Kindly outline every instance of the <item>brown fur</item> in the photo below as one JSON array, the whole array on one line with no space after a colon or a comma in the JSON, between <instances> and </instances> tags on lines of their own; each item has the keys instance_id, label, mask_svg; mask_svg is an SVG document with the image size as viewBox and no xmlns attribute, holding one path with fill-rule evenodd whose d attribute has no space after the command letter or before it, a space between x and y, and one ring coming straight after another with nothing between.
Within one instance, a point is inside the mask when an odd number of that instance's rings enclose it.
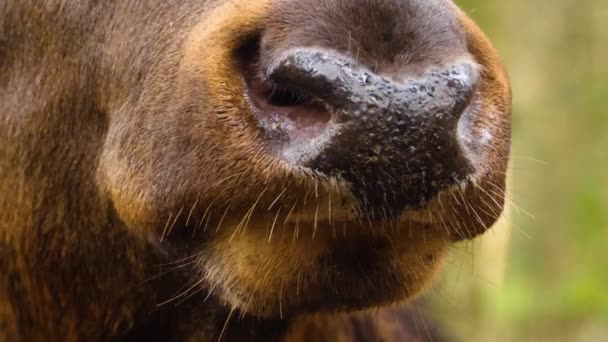
<instances>
[{"instance_id":1,"label":"brown fur","mask_svg":"<svg viewBox=\"0 0 608 342\"><path fill-rule=\"evenodd\" d=\"M495 51L478 27L448 0L289 0L107 1L18 0L0 2L0 341L70 341L147 338L181 340L304 339L308 336L328 336L349 326L342 316L306 316L315 312L353 311L402 302L420 292L435 275L445 253L454 241L472 238L486 230L501 213L510 136L510 84ZM488 131L492 140L476 146L476 173L463 185L445 190L421 208L409 211L400 224L357 221L351 214L356 201L343 180L295 168L271 156L247 101L235 52L246 41L261 36L262 64L271 60L276 53L290 47L331 48L349 55L377 73L396 78L419 73L430 65L471 56L483 68L473 101L476 115L468 132L475 140Z\"/></svg>"}]
</instances>

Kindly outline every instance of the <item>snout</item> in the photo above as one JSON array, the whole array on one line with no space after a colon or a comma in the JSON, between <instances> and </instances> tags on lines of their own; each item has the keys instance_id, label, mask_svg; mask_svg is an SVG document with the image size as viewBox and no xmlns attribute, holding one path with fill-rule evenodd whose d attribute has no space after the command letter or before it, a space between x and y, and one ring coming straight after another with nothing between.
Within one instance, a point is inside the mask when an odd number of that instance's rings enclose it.
<instances>
[{"instance_id":1,"label":"snout","mask_svg":"<svg viewBox=\"0 0 608 342\"><path fill-rule=\"evenodd\" d=\"M383 76L374 72L350 58L334 51L302 48L285 52L270 65L262 76L264 83L251 85L259 88L251 90L256 115L276 155L287 163L346 181L357 199L363 215L372 219L389 219L400 215L405 209L419 207L440 191L466 178L474 169L462 149L457 132L458 121L471 99L478 79L477 64L465 58L442 66L430 67L418 75ZM265 86L271 91L259 90Z\"/></svg>"},{"instance_id":2,"label":"snout","mask_svg":"<svg viewBox=\"0 0 608 342\"><path fill-rule=\"evenodd\" d=\"M141 128L140 137L158 134L153 144L129 144L148 152L145 159L155 161L150 168L129 163L120 149L104 159L120 218L134 226L150 226L174 241L206 250L195 254L204 282L223 303L244 313L266 317L296 313L376 307L411 297L431 280L450 244L484 233L502 213L510 136L510 91L508 79L493 48L476 26L448 0L284 0L220 2L188 36L174 91L154 98L161 104L142 108L149 121L134 120L130 126ZM113 129L127 142L130 137L117 116ZM169 89L166 78L158 76L157 89ZM158 108L166 108L171 115L160 115ZM145 208L131 218L132 208Z\"/></svg>"}]
</instances>

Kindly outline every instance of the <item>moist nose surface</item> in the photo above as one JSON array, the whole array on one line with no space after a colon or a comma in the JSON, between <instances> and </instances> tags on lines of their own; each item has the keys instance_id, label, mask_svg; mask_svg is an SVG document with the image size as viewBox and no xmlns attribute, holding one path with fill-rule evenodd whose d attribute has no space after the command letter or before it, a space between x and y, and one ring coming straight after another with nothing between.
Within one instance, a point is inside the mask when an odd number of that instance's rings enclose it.
<instances>
[{"instance_id":1,"label":"moist nose surface","mask_svg":"<svg viewBox=\"0 0 608 342\"><path fill-rule=\"evenodd\" d=\"M353 192L358 199L364 215L376 219L384 219L398 216L405 208L416 207L445 188L463 179L472 169L459 146L456 127L461 114L470 99L477 77L475 64L465 61L440 68L431 68L421 76L398 82L378 75L358 65L348 58L334 53L304 50L297 50L286 53L269 72L269 78L278 83L301 89L325 102L331 114L331 123L326 130L324 139L312 139L290 147L286 160L328 175L340 177L350 183Z\"/></svg>"}]
</instances>

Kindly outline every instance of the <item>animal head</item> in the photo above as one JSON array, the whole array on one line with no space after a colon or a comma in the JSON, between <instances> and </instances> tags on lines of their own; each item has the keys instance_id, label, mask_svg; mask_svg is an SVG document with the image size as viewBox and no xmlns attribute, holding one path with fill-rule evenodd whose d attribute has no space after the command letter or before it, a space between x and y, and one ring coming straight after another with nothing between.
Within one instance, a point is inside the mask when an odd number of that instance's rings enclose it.
<instances>
[{"instance_id":1,"label":"animal head","mask_svg":"<svg viewBox=\"0 0 608 342\"><path fill-rule=\"evenodd\" d=\"M451 0L210 0L183 2L149 10L127 3L99 12L74 8L73 17L97 14L99 20L81 24L90 29L70 30L68 15L60 38L45 30L55 41L72 41L71 47L51 46L46 61L66 68L48 72L57 108L73 104L61 126L79 121L78 127L97 125L89 138L66 128L67 135L81 140L68 142L61 148L93 155L92 163L83 163L84 157L61 165L68 170L90 169L90 187L77 195L83 203L92 199L107 206L115 227L147 240L168 259L187 256L186 269L193 286L205 288L226 307L261 318L321 311L353 310L390 304L413 297L431 281L451 244L473 238L490 228L502 211L510 136L511 95L507 75L492 45L475 24ZM65 215L84 215L83 211L74 210Z\"/></svg>"},{"instance_id":2,"label":"animal head","mask_svg":"<svg viewBox=\"0 0 608 342\"><path fill-rule=\"evenodd\" d=\"M451 1L391 0L359 1L333 0L295 0L287 1L216 1L204 12L170 60L155 63L152 76L141 81L138 89L119 89L123 95L109 115L108 136L101 155L98 178L127 227L155 235L174 250L186 243L195 252L194 275L228 306L251 314L265 316L321 310L355 309L392 303L415 295L433 277L448 247L456 241L475 237L492 225L501 212L510 133L510 96L508 80L492 46L475 25Z\"/></svg>"}]
</instances>

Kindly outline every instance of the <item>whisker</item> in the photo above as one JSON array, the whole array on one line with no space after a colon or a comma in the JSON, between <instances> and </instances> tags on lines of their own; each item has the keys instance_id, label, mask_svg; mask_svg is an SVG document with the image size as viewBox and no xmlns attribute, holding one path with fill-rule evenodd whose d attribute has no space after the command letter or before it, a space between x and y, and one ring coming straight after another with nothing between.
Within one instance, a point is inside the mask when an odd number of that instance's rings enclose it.
<instances>
[{"instance_id":1,"label":"whisker","mask_svg":"<svg viewBox=\"0 0 608 342\"><path fill-rule=\"evenodd\" d=\"M328 196L328 220L330 224L333 222L331 212L331 191Z\"/></svg>"},{"instance_id":2,"label":"whisker","mask_svg":"<svg viewBox=\"0 0 608 342\"><path fill-rule=\"evenodd\" d=\"M496 204L498 208L502 207L496 199L486 190L481 186L475 183L474 182L474 186L478 189L484 193Z\"/></svg>"},{"instance_id":3,"label":"whisker","mask_svg":"<svg viewBox=\"0 0 608 342\"><path fill-rule=\"evenodd\" d=\"M205 280L206 279L202 278L184 291L181 292L169 299L156 305L156 307L159 307L167 304L187 294L193 289L202 284Z\"/></svg>"},{"instance_id":4,"label":"whisker","mask_svg":"<svg viewBox=\"0 0 608 342\"><path fill-rule=\"evenodd\" d=\"M487 201L483 201L483 204L491 210L493 214L494 214L498 217L499 216L503 218L508 223L509 227L513 227L521 234L526 238L530 240L533 238L528 234L527 234L525 230L520 227L519 225L514 223L509 216L510 215L499 215L496 211L492 209L490 205Z\"/></svg>"},{"instance_id":5,"label":"whisker","mask_svg":"<svg viewBox=\"0 0 608 342\"><path fill-rule=\"evenodd\" d=\"M172 213L170 213L169 217L161 234L160 241L161 242L163 242L165 234L167 230L172 217Z\"/></svg>"},{"instance_id":6,"label":"whisker","mask_svg":"<svg viewBox=\"0 0 608 342\"><path fill-rule=\"evenodd\" d=\"M215 198L208 206L205 211L201 219L197 225L195 225L195 227L193 230L192 237L194 237L198 228L203 225L203 223L215 201ZM205 223L205 231L207 225Z\"/></svg>"},{"instance_id":7,"label":"whisker","mask_svg":"<svg viewBox=\"0 0 608 342\"><path fill-rule=\"evenodd\" d=\"M239 172L227 177L220 180L211 185L210 188L212 188L220 185L224 182L235 177L237 177L241 175L246 173L246 171L243 171Z\"/></svg>"},{"instance_id":8,"label":"whisker","mask_svg":"<svg viewBox=\"0 0 608 342\"><path fill-rule=\"evenodd\" d=\"M318 218L319 204L317 201L317 204L315 212L314 222L312 238L314 239L316 235L318 224Z\"/></svg>"},{"instance_id":9,"label":"whisker","mask_svg":"<svg viewBox=\"0 0 608 342\"><path fill-rule=\"evenodd\" d=\"M521 215L521 211L522 212L529 217L535 220L537 218L536 217L521 207L517 205L507 191L503 189L499 186L491 182L487 183L492 186L497 190L499 191L498 193L494 192L496 194L503 194L506 200L510 201L509 202L513 207L516 211L518 215Z\"/></svg>"},{"instance_id":10,"label":"whisker","mask_svg":"<svg viewBox=\"0 0 608 342\"><path fill-rule=\"evenodd\" d=\"M275 226L280 213L280 208L279 208L276 215L275 216L274 220L271 227L268 240L268 243L270 243Z\"/></svg>"},{"instance_id":11,"label":"whisker","mask_svg":"<svg viewBox=\"0 0 608 342\"><path fill-rule=\"evenodd\" d=\"M208 293L206 297L203 299L203 303L205 303L211 296L217 285L217 283L214 283L211 288L210 288Z\"/></svg>"},{"instance_id":12,"label":"whisker","mask_svg":"<svg viewBox=\"0 0 608 342\"><path fill-rule=\"evenodd\" d=\"M279 290L279 295L278 299L279 303L279 316L281 320L283 320L283 316L282 301L283 292L284 292L283 288L281 288L280 292Z\"/></svg>"},{"instance_id":13,"label":"whisker","mask_svg":"<svg viewBox=\"0 0 608 342\"><path fill-rule=\"evenodd\" d=\"M175 306L177 306L179 305L190 298L204 290L206 288L203 286L199 286L199 288L187 295L183 298L177 302L176 301ZM212 287L203 301L203 303L207 301L207 299L211 296L212 292L215 287L215 284L214 287Z\"/></svg>"},{"instance_id":14,"label":"whisker","mask_svg":"<svg viewBox=\"0 0 608 342\"><path fill-rule=\"evenodd\" d=\"M425 319L425 318L417 304L414 304L414 310L416 314L414 316L419 315L422 326L426 335L426 336L430 342L434 342L433 338L430 331L429 327Z\"/></svg>"},{"instance_id":15,"label":"whisker","mask_svg":"<svg viewBox=\"0 0 608 342\"><path fill-rule=\"evenodd\" d=\"M233 241L232 240L238 231L239 232L242 227L245 230L254 211L261 198L264 194L268 188L268 185L259 195L254 203L251 208L247 211L245 215L239 224L235 229L233 233L229 239L229 241Z\"/></svg>"},{"instance_id":16,"label":"whisker","mask_svg":"<svg viewBox=\"0 0 608 342\"><path fill-rule=\"evenodd\" d=\"M217 340L217 342L221 342L223 338L227 328L235 310L234 306L230 311L223 326L219 336Z\"/></svg>"},{"instance_id":17,"label":"whisker","mask_svg":"<svg viewBox=\"0 0 608 342\"><path fill-rule=\"evenodd\" d=\"M285 225L288 221L297 204L297 201L292 207L288 213L285 219L283 224Z\"/></svg>"},{"instance_id":18,"label":"whisker","mask_svg":"<svg viewBox=\"0 0 608 342\"><path fill-rule=\"evenodd\" d=\"M173 261L160 264L161 268L163 266L167 266L177 268L181 268L181 263L188 260L193 259L203 254L204 252L205 251L196 253L190 255L178 260ZM189 262L185 264L190 264L193 262Z\"/></svg>"},{"instance_id":19,"label":"whisker","mask_svg":"<svg viewBox=\"0 0 608 342\"><path fill-rule=\"evenodd\" d=\"M267 209L268 210L270 210L276 203L285 192L286 192L287 188L287 186L275 199L270 205Z\"/></svg>"},{"instance_id":20,"label":"whisker","mask_svg":"<svg viewBox=\"0 0 608 342\"><path fill-rule=\"evenodd\" d=\"M140 281L141 282L136 283L136 286L139 286L151 281L159 278L167 274L171 273L175 271L173 268L159 272L157 275L151 276L145 279Z\"/></svg>"},{"instance_id":21,"label":"whisker","mask_svg":"<svg viewBox=\"0 0 608 342\"><path fill-rule=\"evenodd\" d=\"M220 227L223 222L226 215L230 208L230 205L228 205L221 218L216 228L216 232L219 232ZM206 228L205 226L205 230L206 232Z\"/></svg>"},{"instance_id":22,"label":"whisker","mask_svg":"<svg viewBox=\"0 0 608 342\"><path fill-rule=\"evenodd\" d=\"M268 189L268 186L264 188L264 189L260 194L249 211L247 218L244 228L245 231L246 229L255 210L255 209L261 198Z\"/></svg>"},{"instance_id":23,"label":"whisker","mask_svg":"<svg viewBox=\"0 0 608 342\"><path fill-rule=\"evenodd\" d=\"M189 224L190 219L193 212L195 208L198 203L199 199L197 198L195 202L189 212L187 218L185 225L187 227Z\"/></svg>"},{"instance_id":24,"label":"whisker","mask_svg":"<svg viewBox=\"0 0 608 342\"><path fill-rule=\"evenodd\" d=\"M166 235L161 236L161 242L162 242L164 237L169 235L171 232L177 221L181 215L182 212L184 208L183 206L179 211L177 215L175 217L171 225L167 231Z\"/></svg>"},{"instance_id":25,"label":"whisker","mask_svg":"<svg viewBox=\"0 0 608 342\"><path fill-rule=\"evenodd\" d=\"M538 159L532 157L524 156L512 156L508 157L504 157L503 159L518 160L523 160L530 161L538 163L542 165L547 165L551 164L547 161Z\"/></svg>"},{"instance_id":26,"label":"whisker","mask_svg":"<svg viewBox=\"0 0 608 342\"><path fill-rule=\"evenodd\" d=\"M296 217L295 227L293 237L293 242L294 244L299 235L299 230L300 218L300 214L298 213Z\"/></svg>"},{"instance_id":27,"label":"whisker","mask_svg":"<svg viewBox=\"0 0 608 342\"><path fill-rule=\"evenodd\" d=\"M439 215L439 219L448 236L450 236L450 231L448 226L443 217L443 215Z\"/></svg>"}]
</instances>

